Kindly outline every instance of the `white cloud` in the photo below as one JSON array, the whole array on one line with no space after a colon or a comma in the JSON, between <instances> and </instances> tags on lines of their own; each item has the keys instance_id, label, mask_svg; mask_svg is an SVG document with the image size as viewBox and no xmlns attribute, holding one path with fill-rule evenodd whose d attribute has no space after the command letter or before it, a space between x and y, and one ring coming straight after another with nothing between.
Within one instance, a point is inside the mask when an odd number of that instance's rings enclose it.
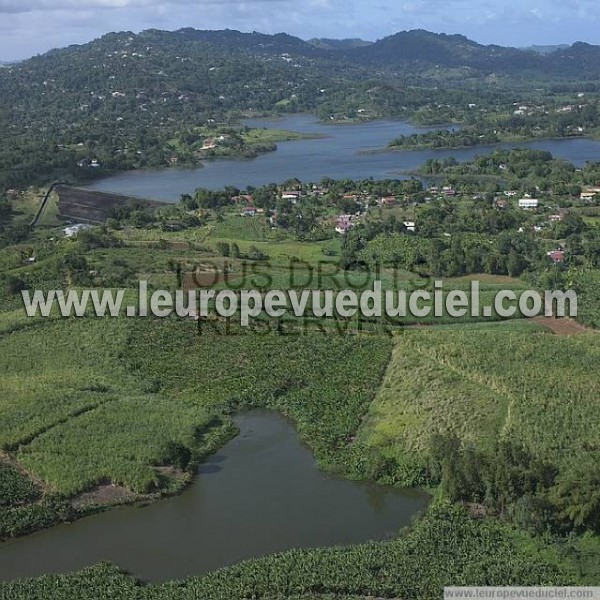
<instances>
[{"instance_id":1,"label":"white cloud","mask_svg":"<svg viewBox=\"0 0 600 600\"><path fill-rule=\"evenodd\" d=\"M72 9L76 10L82 8L82 3L75 0L27 0L23 2L19 0L0 0L0 12L13 13L40 11L53 11L67 9ZM154 0L88 0L85 4L85 8L89 9L100 8L122 8L130 6L142 6L151 4Z\"/></svg>"},{"instance_id":2,"label":"white cloud","mask_svg":"<svg viewBox=\"0 0 600 600\"><path fill-rule=\"evenodd\" d=\"M76 10L112 9L116 10L120 9L154 7L161 7L171 4L179 4L194 7L215 4L221 5L234 4L241 5L263 3L282 2L286 0L242 0L170 0L166 2L159 0L87 0L83 6L81 0L0 0L0 13L13 13L47 11Z\"/></svg>"}]
</instances>

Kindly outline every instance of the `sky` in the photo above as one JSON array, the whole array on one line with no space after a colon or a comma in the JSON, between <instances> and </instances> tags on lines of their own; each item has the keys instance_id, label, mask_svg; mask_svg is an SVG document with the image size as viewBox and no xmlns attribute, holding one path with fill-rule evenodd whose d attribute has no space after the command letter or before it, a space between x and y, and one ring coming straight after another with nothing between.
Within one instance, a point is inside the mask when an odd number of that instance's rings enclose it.
<instances>
[{"instance_id":1,"label":"sky","mask_svg":"<svg viewBox=\"0 0 600 600\"><path fill-rule=\"evenodd\" d=\"M0 0L0 61L18 60L59 47L86 42L112 31L139 31L151 28L173 30L185 27L201 29L233 29L271 33L285 32L306 39L317 37L344 38L352 36L374 41L401 30L418 29L447 33L461 33L481 43L492 43L519 47L584 41L600 45L600 12L597 8L598 0L405 0Z\"/></svg>"}]
</instances>

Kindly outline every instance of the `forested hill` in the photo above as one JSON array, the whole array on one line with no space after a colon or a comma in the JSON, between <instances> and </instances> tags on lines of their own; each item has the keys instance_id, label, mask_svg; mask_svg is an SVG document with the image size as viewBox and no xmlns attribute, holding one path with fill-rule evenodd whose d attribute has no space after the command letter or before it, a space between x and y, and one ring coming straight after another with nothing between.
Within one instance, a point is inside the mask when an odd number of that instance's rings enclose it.
<instances>
[{"instance_id":1,"label":"forested hill","mask_svg":"<svg viewBox=\"0 0 600 600\"><path fill-rule=\"evenodd\" d=\"M369 64L413 71L418 71L432 67L463 68L472 70L482 75L491 73L518 76L530 74L537 78L543 79L548 77L583 78L598 79L600 72L600 47L579 42L567 47L557 46L554 51L541 53L532 49L522 49L510 48L494 45L481 45L461 35L436 34L421 30L413 30L399 33L385 38L371 45L354 49L344 52L345 56L365 65Z\"/></svg>"},{"instance_id":2,"label":"forested hill","mask_svg":"<svg viewBox=\"0 0 600 600\"><path fill-rule=\"evenodd\" d=\"M155 30L149 30L136 34L126 32L109 34L88 44L53 51L24 63L61 59L78 54L108 49L120 52L125 39L132 51L146 51L144 46L151 45L164 51L187 53L194 49L195 58L219 58L236 55L258 58L307 60L325 70L347 70L354 66L356 71L363 67L373 67L408 70L415 74L432 67L467 68L481 75L492 73L516 76L532 72L540 77L598 77L600 72L600 47L580 42L567 46L544 47L543 52L535 47L522 49L480 44L462 35L437 34L422 30L404 31L384 38L374 43L358 39L335 40L331 39L313 39L308 41L283 33L269 35L256 32L244 33L233 30L207 31L186 28L174 32Z\"/></svg>"},{"instance_id":3,"label":"forested hill","mask_svg":"<svg viewBox=\"0 0 600 600\"><path fill-rule=\"evenodd\" d=\"M356 48L369 46L374 43L357 38L336 40L337 39L321 38L315 38L308 41L309 43L318 48L329 50L346 50Z\"/></svg>"},{"instance_id":4,"label":"forested hill","mask_svg":"<svg viewBox=\"0 0 600 600\"><path fill-rule=\"evenodd\" d=\"M378 41L370 46L349 51L346 55L355 57L362 64L384 65L397 68L403 67L413 70L419 70L433 66L439 66L455 68L470 68L484 72L491 71L514 74L523 68L542 68L543 60L539 53L497 46L487 46L481 45L461 35L436 34L422 30L401 32Z\"/></svg>"},{"instance_id":5,"label":"forested hill","mask_svg":"<svg viewBox=\"0 0 600 600\"><path fill-rule=\"evenodd\" d=\"M485 95L493 93L496 100L500 91L478 83L491 74L522 76L521 84L529 87L532 79L552 81L567 79L579 87L585 79L597 79L600 72L600 47L580 43L545 55L531 51L480 45L462 36L435 34L423 31L402 32L374 43L323 40L308 42L289 35L184 29L173 32L150 30L140 33L112 33L87 44L53 51L0 69L0 191L57 178L79 179L125 169L172 164L193 164L205 157L197 149L213 135L233 135L216 127L233 123L242 115L303 111L316 113L322 118L376 118L384 116L411 117L415 111L433 106L429 119L455 120L455 114L432 114L441 107L485 102ZM238 154L247 151L236 137L230 138ZM95 169L81 169L82 164L94 163Z\"/></svg>"},{"instance_id":6,"label":"forested hill","mask_svg":"<svg viewBox=\"0 0 600 600\"><path fill-rule=\"evenodd\" d=\"M570 46L557 46L541 52L536 49L521 49L491 45L482 45L461 35L437 34L422 30L404 31L384 38L374 43L358 39L342 40L314 39L307 42L286 34L267 35L258 33L242 33L230 30L220 31L200 31L192 29L185 29L174 33L152 32L172 43L178 38L190 41L203 42L228 51L244 51L263 56L278 56L286 52L292 56L324 61L330 64L337 62L346 67L355 66L386 68L418 74L433 67L468 69L476 75L499 74L515 76L533 75L540 78L557 77L573 78L575 72L578 78L598 78L600 71L600 47L578 42Z\"/></svg>"},{"instance_id":7,"label":"forested hill","mask_svg":"<svg viewBox=\"0 0 600 600\"><path fill-rule=\"evenodd\" d=\"M534 45L522 48L524 50L529 50L537 52L537 53L546 55L559 50L563 50L569 48L569 44L562 44L558 45Z\"/></svg>"},{"instance_id":8,"label":"forested hill","mask_svg":"<svg viewBox=\"0 0 600 600\"><path fill-rule=\"evenodd\" d=\"M226 31L204 32L187 29L175 32L147 31L137 35L128 32L108 34L88 44L52 51L0 70L0 191L58 177L81 178L85 173L98 175L102 172L169 164L174 154L179 163L197 161L195 150L202 137L233 133L218 128L233 122L238 115L282 112L311 111L327 117L341 106L365 106L374 118L388 111L387 106L414 106L423 100L420 94L411 99L412 91L392 89L385 81L373 82L369 70L286 34L271 36ZM102 166L93 170L80 169L79 162L94 159Z\"/></svg>"},{"instance_id":9,"label":"forested hill","mask_svg":"<svg viewBox=\"0 0 600 600\"><path fill-rule=\"evenodd\" d=\"M191 28L185 28L174 32L151 30L141 33L142 37L163 41L166 43L178 45L182 42L198 42L208 44L216 48L232 52L243 51L250 51L260 55L280 55L286 53L302 56L311 57L323 56L322 52L315 45L285 33L270 35L257 32L245 33L234 30L198 30Z\"/></svg>"}]
</instances>

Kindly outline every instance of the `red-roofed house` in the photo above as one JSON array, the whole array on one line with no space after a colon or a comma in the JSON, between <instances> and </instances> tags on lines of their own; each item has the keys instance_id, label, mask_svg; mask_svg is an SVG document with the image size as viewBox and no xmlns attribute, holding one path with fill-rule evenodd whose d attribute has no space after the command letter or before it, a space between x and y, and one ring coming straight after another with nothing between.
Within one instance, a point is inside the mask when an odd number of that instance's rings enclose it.
<instances>
[{"instance_id":1,"label":"red-roofed house","mask_svg":"<svg viewBox=\"0 0 600 600\"><path fill-rule=\"evenodd\" d=\"M548 252L547 255L554 263L560 263L564 262L565 258L565 252L561 250L553 250L555 251Z\"/></svg>"}]
</instances>

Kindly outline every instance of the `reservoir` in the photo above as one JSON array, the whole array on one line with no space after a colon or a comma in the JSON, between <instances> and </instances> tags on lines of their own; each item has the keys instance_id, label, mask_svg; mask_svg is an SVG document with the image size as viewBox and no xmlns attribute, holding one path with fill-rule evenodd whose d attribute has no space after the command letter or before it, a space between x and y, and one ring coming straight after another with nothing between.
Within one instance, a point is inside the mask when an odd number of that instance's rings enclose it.
<instances>
[{"instance_id":1,"label":"reservoir","mask_svg":"<svg viewBox=\"0 0 600 600\"><path fill-rule=\"evenodd\" d=\"M242 560L288 549L353 544L394 536L427 506L428 498L424 494L366 483L337 479L318 470L312 452L302 444L292 424L277 414L265 411L253 411L235 417L241 433L202 466L190 487L181 496L163 500L142 508L128 507L109 511L12 541L0 544L0 580L5 580L74 571L104 561L112 562L144 581L155 582L184 578L236 563Z\"/></svg>"},{"instance_id":2,"label":"reservoir","mask_svg":"<svg viewBox=\"0 0 600 600\"><path fill-rule=\"evenodd\" d=\"M247 126L274 128L324 136L319 139L308 139L278 143L278 151L264 154L254 159L230 159L206 161L201 168L187 169L174 168L128 172L94 182L87 187L96 190L176 202L183 193L193 194L197 188L218 189L230 185L243 189L248 185L257 186L282 182L295 177L305 182L317 182L326 176L335 179L367 179L406 178L429 159L441 159L452 156L461 161L467 161L498 148L525 147L550 151L558 158L566 159L580 166L588 160L600 160L600 141L584 138L559 139L462 149L372 152L386 148L390 141L402 135L425 132L440 127L426 128L395 120L381 120L354 125L322 124L310 115L292 115L280 119L248 120L244 122Z\"/></svg>"}]
</instances>

